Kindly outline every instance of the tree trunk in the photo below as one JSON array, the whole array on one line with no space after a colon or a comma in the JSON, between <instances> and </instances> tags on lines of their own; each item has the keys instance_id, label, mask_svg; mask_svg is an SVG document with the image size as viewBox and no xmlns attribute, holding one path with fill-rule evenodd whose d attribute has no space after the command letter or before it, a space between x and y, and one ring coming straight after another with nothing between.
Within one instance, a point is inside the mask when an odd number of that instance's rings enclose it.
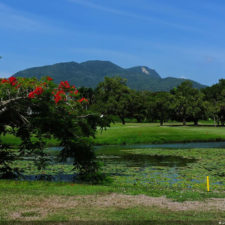
<instances>
[{"instance_id":1,"label":"tree trunk","mask_svg":"<svg viewBox=\"0 0 225 225\"><path fill-rule=\"evenodd\" d=\"M137 117L137 119L136 117L137 123L141 123L141 118Z\"/></svg>"},{"instance_id":2,"label":"tree trunk","mask_svg":"<svg viewBox=\"0 0 225 225\"><path fill-rule=\"evenodd\" d=\"M216 121L215 116L213 117L214 121L214 125L216 128Z\"/></svg>"},{"instance_id":3,"label":"tree trunk","mask_svg":"<svg viewBox=\"0 0 225 225\"><path fill-rule=\"evenodd\" d=\"M183 126L187 125L186 124L186 119L184 117L183 122Z\"/></svg>"},{"instance_id":4,"label":"tree trunk","mask_svg":"<svg viewBox=\"0 0 225 225\"><path fill-rule=\"evenodd\" d=\"M163 120L160 120L160 126L163 126Z\"/></svg>"},{"instance_id":5,"label":"tree trunk","mask_svg":"<svg viewBox=\"0 0 225 225\"><path fill-rule=\"evenodd\" d=\"M195 126L198 126L198 120L195 120L194 123Z\"/></svg>"},{"instance_id":6,"label":"tree trunk","mask_svg":"<svg viewBox=\"0 0 225 225\"><path fill-rule=\"evenodd\" d=\"M123 125L125 125L125 119L122 117L120 117L121 120Z\"/></svg>"}]
</instances>

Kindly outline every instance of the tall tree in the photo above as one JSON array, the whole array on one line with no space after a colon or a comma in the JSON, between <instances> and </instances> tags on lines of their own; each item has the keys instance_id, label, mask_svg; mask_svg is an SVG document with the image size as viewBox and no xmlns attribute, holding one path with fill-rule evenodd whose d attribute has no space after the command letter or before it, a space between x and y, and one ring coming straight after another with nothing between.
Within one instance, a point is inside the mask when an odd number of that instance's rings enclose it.
<instances>
[{"instance_id":1,"label":"tall tree","mask_svg":"<svg viewBox=\"0 0 225 225\"><path fill-rule=\"evenodd\" d=\"M198 121L201 119L207 119L209 115L208 107L209 109L209 103L206 101L204 101L204 94L198 90L194 88L192 96L190 96L190 104L187 111L188 116L190 120L194 121L194 125L198 125Z\"/></svg>"},{"instance_id":2,"label":"tall tree","mask_svg":"<svg viewBox=\"0 0 225 225\"><path fill-rule=\"evenodd\" d=\"M134 118L136 119L138 123L143 122L145 119L147 115L147 99L146 92L144 91L139 91L131 90L130 96L131 94L130 102L128 108L129 106L128 112L129 110L129 117Z\"/></svg>"},{"instance_id":3,"label":"tall tree","mask_svg":"<svg viewBox=\"0 0 225 225\"><path fill-rule=\"evenodd\" d=\"M211 107L209 107L210 111L210 115L214 120L214 121L218 126L220 122L222 126L223 125L225 124L225 79L221 79L217 84L213 85L202 90L205 96L205 100L208 101Z\"/></svg>"},{"instance_id":4,"label":"tall tree","mask_svg":"<svg viewBox=\"0 0 225 225\"><path fill-rule=\"evenodd\" d=\"M119 117L123 125L124 123L125 125L125 118L129 116L129 106L131 99L130 90L127 86L126 84L126 80L119 77L112 77L114 78L105 77L103 82L99 83L96 89L97 97L97 105L98 109L102 114L107 115L114 115Z\"/></svg>"},{"instance_id":5,"label":"tall tree","mask_svg":"<svg viewBox=\"0 0 225 225\"><path fill-rule=\"evenodd\" d=\"M190 81L186 81L182 83L177 87L170 92L174 95L175 99L173 106L174 110L174 115L177 120L181 120L183 121L183 125L186 125L186 121L191 118L194 120L195 124L197 124L199 119L201 118L205 111L205 105L203 102L203 95L196 89L192 87L192 83Z\"/></svg>"},{"instance_id":6,"label":"tall tree","mask_svg":"<svg viewBox=\"0 0 225 225\"><path fill-rule=\"evenodd\" d=\"M154 119L155 120L159 120L160 122L161 127L165 121L169 119L171 111L171 106L173 101L173 97L170 93L166 92L159 92L153 94L154 98L154 100L150 106L151 107L152 115Z\"/></svg>"},{"instance_id":7,"label":"tall tree","mask_svg":"<svg viewBox=\"0 0 225 225\"><path fill-rule=\"evenodd\" d=\"M42 160L45 155L43 151L45 144L45 138L52 136L59 140L59 144L62 148L60 154L63 159L70 157L74 158L74 166L78 171L81 178L90 177L90 174L98 180L98 165L92 145L89 137L94 136L98 125L104 126L98 114L87 111L85 105L87 101L84 97L81 98L75 87L70 85L67 81L61 82L58 86L52 82L50 77L44 78L40 81L33 79L16 78L12 77L10 79L0 79L0 134L8 133L7 129L10 127L14 135L21 138L22 142L20 146L20 154L35 154L42 157ZM12 152L5 146L1 144L0 155L5 157L0 161L2 170L9 171L10 165L10 161L13 159ZM37 137L35 141L31 138L34 136Z\"/></svg>"}]
</instances>

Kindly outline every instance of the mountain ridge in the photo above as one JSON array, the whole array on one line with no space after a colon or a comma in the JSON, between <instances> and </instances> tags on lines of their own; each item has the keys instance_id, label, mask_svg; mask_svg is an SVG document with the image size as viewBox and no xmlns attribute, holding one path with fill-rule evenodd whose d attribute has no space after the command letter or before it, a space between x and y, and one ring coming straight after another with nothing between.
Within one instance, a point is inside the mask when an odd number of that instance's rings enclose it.
<instances>
[{"instance_id":1,"label":"mountain ridge","mask_svg":"<svg viewBox=\"0 0 225 225\"><path fill-rule=\"evenodd\" d=\"M68 80L69 82L74 84L78 87L82 86L95 88L99 82L103 81L105 76L111 77L118 76L127 79L127 84L130 88L138 90L163 91L169 91L173 88L177 86L184 81L189 79L169 77L165 78L161 78L157 71L146 66L136 66L129 68L123 68L109 61L94 60L91 60L80 63L74 62L75 61L57 63L55 64L42 66L29 68L18 72L13 75L19 77L35 77L39 78L43 76L51 76L57 84L62 80ZM200 89L206 87L206 86L194 81L190 80L193 84L193 87Z\"/></svg>"}]
</instances>

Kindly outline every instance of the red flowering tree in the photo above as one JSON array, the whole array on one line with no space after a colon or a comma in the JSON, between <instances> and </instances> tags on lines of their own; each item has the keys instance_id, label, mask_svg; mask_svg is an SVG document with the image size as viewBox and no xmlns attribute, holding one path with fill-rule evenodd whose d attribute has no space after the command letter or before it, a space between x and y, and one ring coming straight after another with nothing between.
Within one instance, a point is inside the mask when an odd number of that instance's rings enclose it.
<instances>
[{"instance_id":1,"label":"red flowering tree","mask_svg":"<svg viewBox=\"0 0 225 225\"><path fill-rule=\"evenodd\" d=\"M20 154L26 155L35 154L45 162L43 159L45 156L44 150L46 137L53 137L59 140L59 144L62 148L60 154L62 159L69 157L74 157L74 167L78 171L81 178L92 179L98 180L101 177L98 172L98 164L89 137L94 136L98 126L105 127L104 121L100 118L98 114L93 113L86 110L85 104L88 104L88 100L84 98L79 98L79 92L73 84L72 86L66 81L62 81L58 86L53 82L51 77L45 77L40 80L33 78L19 78L11 77L7 79L0 79L0 135L4 134L10 131L16 136L21 138L22 142L20 146ZM4 173L6 178L17 173L10 166L10 162L16 158L8 151L9 147L1 144L0 159L0 175ZM35 141L31 138L35 136Z\"/></svg>"}]
</instances>

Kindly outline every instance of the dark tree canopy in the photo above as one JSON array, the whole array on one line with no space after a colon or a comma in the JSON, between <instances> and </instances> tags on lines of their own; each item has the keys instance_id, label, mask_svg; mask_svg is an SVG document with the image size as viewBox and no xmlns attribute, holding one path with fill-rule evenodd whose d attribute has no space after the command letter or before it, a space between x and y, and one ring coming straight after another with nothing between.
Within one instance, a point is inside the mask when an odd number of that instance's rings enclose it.
<instances>
[{"instance_id":1,"label":"dark tree canopy","mask_svg":"<svg viewBox=\"0 0 225 225\"><path fill-rule=\"evenodd\" d=\"M111 78L105 77L104 81L100 83L99 84L96 89L97 95L97 106L99 110L102 114L109 115L114 115L118 116L121 120L124 125L125 123L125 118L130 116L129 115L129 102L131 102L131 90L127 87L126 82L126 80L119 77L117 77Z\"/></svg>"},{"instance_id":2,"label":"dark tree canopy","mask_svg":"<svg viewBox=\"0 0 225 225\"><path fill-rule=\"evenodd\" d=\"M104 127L104 122L97 113L92 113L86 109L87 99L80 96L75 86L71 86L67 81L61 82L58 86L52 82L51 77L46 77L39 81L35 79L14 78L4 79L0 80L0 134L4 134L10 131L12 134L21 139L20 152L21 155L37 155L40 159L40 161L45 162L45 156L44 149L46 142L46 138L53 137L57 139L62 149L60 153L62 159L69 157L74 157L74 166L81 178L88 177L92 177L96 175L96 179L98 179L98 165L89 136L94 138L97 126ZM12 153L7 146L1 145L1 152L4 156L4 160L0 163L1 168L0 173L5 171L8 173L10 169L10 164L13 158ZM41 163L38 168L44 167L46 163ZM11 170L12 175L16 173Z\"/></svg>"}]
</instances>

